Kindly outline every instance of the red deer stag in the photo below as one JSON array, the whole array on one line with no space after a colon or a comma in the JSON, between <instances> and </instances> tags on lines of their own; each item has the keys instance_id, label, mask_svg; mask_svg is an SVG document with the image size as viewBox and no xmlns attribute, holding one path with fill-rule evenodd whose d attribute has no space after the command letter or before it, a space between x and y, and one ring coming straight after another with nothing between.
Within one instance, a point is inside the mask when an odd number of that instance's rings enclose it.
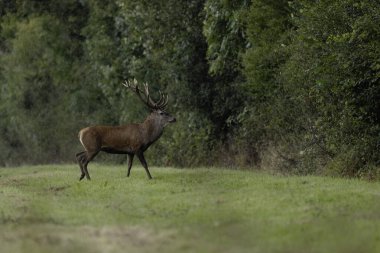
<instances>
[{"instance_id":1,"label":"red deer stag","mask_svg":"<svg viewBox=\"0 0 380 253\"><path fill-rule=\"evenodd\" d=\"M136 80L131 81L125 81L123 85L134 92L151 110L151 112L142 124L130 124L119 126L95 126L82 129L79 133L79 139L85 150L76 154L76 157L80 167L81 172L80 181L85 177L90 181L90 176L87 167L88 163L101 151L114 154L128 154L128 171L127 175L129 178L134 155L137 155L146 172L149 179L152 179L145 159L143 154L145 150L159 138L162 134L165 126L176 121L175 117L164 111L168 101L168 96L159 91L160 97L158 101L154 102L149 93L149 89L148 84L144 83L144 90L141 90Z\"/></svg>"}]
</instances>

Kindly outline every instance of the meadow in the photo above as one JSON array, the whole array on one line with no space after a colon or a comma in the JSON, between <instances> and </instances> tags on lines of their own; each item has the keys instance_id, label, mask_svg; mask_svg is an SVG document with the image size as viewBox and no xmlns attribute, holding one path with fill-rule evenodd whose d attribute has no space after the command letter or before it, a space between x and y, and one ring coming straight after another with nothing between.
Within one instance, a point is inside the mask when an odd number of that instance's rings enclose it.
<instances>
[{"instance_id":1,"label":"meadow","mask_svg":"<svg viewBox=\"0 0 380 253\"><path fill-rule=\"evenodd\" d=\"M131 177L126 178L126 166L90 164L89 169L92 180L79 182L79 170L77 165L59 165L29 166L13 168L0 168L0 252L146 252L290 252L380 252L380 182L369 182L353 179L307 176L281 176L258 172L214 168L182 169L152 167L153 180L148 180L142 167L133 167Z\"/></svg>"}]
</instances>

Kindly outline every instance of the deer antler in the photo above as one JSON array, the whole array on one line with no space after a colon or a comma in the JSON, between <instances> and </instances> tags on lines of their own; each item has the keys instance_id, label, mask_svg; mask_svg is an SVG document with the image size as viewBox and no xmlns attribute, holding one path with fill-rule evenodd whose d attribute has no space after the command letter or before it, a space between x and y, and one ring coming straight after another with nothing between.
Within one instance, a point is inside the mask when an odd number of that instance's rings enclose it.
<instances>
[{"instance_id":1,"label":"deer antler","mask_svg":"<svg viewBox=\"0 0 380 253\"><path fill-rule=\"evenodd\" d=\"M139 87L139 85L136 79L131 80L125 81L124 81L123 85L131 90L138 95L138 96L143 102L145 104L151 109L155 110L160 109L160 110L164 110L168 102L168 95L159 91L160 99L156 102L154 102L150 96L149 91L149 87L148 83L144 83L143 85L144 87L144 91L142 91Z\"/></svg>"}]
</instances>

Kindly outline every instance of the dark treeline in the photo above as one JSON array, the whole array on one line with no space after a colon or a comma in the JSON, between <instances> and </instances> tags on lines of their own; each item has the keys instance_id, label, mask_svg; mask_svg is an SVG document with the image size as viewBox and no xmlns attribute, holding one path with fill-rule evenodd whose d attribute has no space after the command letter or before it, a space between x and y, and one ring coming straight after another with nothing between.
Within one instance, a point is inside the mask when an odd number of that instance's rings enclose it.
<instances>
[{"instance_id":1,"label":"dark treeline","mask_svg":"<svg viewBox=\"0 0 380 253\"><path fill-rule=\"evenodd\" d=\"M167 129L164 135L148 152L149 161L157 165L190 166L213 165L257 168L302 174L310 173L336 175L378 177L380 162L380 2L372 0L188 0L184 1L172 0L0 0L0 166L27 163L74 162L74 154L81 149L76 135L81 127L98 124L114 125L142 121L148 112L138 99L121 85L123 80L134 78L141 82L149 82L153 93L162 90L169 94L169 110L179 121ZM102 158L120 162L126 157Z\"/></svg>"}]
</instances>

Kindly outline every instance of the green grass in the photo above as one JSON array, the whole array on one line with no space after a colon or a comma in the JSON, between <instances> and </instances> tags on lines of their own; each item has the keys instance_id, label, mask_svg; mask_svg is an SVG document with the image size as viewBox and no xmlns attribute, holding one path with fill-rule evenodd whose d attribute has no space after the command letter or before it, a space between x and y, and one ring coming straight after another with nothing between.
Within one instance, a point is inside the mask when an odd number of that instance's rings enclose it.
<instances>
[{"instance_id":1,"label":"green grass","mask_svg":"<svg viewBox=\"0 0 380 253\"><path fill-rule=\"evenodd\" d=\"M11 168L0 168L0 252L171 252L353 252L380 252L380 184L354 180L319 177L283 177L254 172L216 169L191 169L151 168L154 180L147 180L144 169L134 167L130 178L126 178L126 166L116 166L91 164L89 170L93 180L78 182L79 170L76 165L58 165Z\"/></svg>"}]
</instances>

